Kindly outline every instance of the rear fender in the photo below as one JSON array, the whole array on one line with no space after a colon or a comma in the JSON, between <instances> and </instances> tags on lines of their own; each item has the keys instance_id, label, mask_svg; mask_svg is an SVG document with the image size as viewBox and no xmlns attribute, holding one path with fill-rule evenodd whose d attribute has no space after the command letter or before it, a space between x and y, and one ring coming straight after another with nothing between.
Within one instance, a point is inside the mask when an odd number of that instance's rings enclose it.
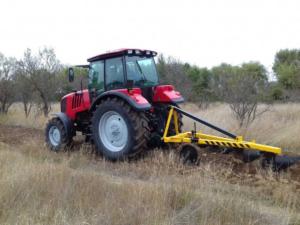
<instances>
[{"instance_id":1,"label":"rear fender","mask_svg":"<svg viewBox=\"0 0 300 225\"><path fill-rule=\"evenodd\" d=\"M63 124L66 131L67 137L70 138L74 136L75 135L75 131L73 123L71 119L64 113L60 112L61 113L54 113L53 115L57 117Z\"/></svg>"},{"instance_id":2,"label":"rear fender","mask_svg":"<svg viewBox=\"0 0 300 225\"><path fill-rule=\"evenodd\" d=\"M108 91L98 96L92 104L90 110L90 111L94 111L96 107L101 101L101 100L105 99L109 97L115 97L123 100L126 102L136 110L139 111L143 111L148 110L152 107L149 103L142 95L141 89L137 88L135 88L130 90L126 89L120 89Z\"/></svg>"},{"instance_id":3,"label":"rear fender","mask_svg":"<svg viewBox=\"0 0 300 225\"><path fill-rule=\"evenodd\" d=\"M184 99L180 93L174 89L174 86L170 85L159 85L154 88L153 102L157 103L161 102L168 103L180 103L184 102Z\"/></svg>"}]
</instances>

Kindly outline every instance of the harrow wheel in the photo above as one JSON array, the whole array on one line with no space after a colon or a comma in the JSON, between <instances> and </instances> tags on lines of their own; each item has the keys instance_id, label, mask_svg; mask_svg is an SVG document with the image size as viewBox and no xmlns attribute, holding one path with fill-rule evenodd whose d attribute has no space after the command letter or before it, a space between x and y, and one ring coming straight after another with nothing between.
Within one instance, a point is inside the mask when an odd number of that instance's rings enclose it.
<instances>
[{"instance_id":1,"label":"harrow wheel","mask_svg":"<svg viewBox=\"0 0 300 225\"><path fill-rule=\"evenodd\" d=\"M179 150L179 159L183 164L188 165L197 165L199 164L198 149L197 147L191 144L187 144L182 146L181 146Z\"/></svg>"}]
</instances>

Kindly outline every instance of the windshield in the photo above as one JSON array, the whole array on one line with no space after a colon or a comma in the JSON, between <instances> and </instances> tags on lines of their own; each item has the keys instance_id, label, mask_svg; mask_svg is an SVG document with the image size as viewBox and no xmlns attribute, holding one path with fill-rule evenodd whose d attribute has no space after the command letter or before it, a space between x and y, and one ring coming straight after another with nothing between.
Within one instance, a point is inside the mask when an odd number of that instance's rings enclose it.
<instances>
[{"instance_id":1,"label":"windshield","mask_svg":"<svg viewBox=\"0 0 300 225\"><path fill-rule=\"evenodd\" d=\"M126 56L126 64L127 76L127 80L133 80L134 87L135 86L154 86L158 84L158 77L154 60L153 58L142 57L136 56Z\"/></svg>"}]
</instances>

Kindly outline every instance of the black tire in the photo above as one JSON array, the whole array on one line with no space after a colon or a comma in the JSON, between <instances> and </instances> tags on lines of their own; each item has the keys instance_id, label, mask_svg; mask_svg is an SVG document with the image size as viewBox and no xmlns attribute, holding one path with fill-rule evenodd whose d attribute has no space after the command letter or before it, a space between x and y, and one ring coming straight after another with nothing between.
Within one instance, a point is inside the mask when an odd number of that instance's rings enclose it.
<instances>
[{"instance_id":1,"label":"black tire","mask_svg":"<svg viewBox=\"0 0 300 225\"><path fill-rule=\"evenodd\" d=\"M273 171L273 160L269 158L262 158L260 162L261 163L261 167L264 169L270 169L270 167Z\"/></svg>"},{"instance_id":2,"label":"black tire","mask_svg":"<svg viewBox=\"0 0 300 225\"><path fill-rule=\"evenodd\" d=\"M151 133L151 137L149 143L149 148L162 148L166 149L170 148L171 149L175 147L173 146L177 146L176 144L172 143L167 143L169 144L164 143L161 139L163 136L169 113L169 104L167 104L160 103L154 105L155 110L154 119L159 122L156 122L154 127L155 132ZM173 118L172 118L170 122L168 133L168 136L177 134L176 133L175 126ZM178 112L178 127L179 133L182 132L183 123L182 120L182 114ZM178 107L180 107L176 104L170 104Z\"/></svg>"},{"instance_id":3,"label":"black tire","mask_svg":"<svg viewBox=\"0 0 300 225\"><path fill-rule=\"evenodd\" d=\"M169 132L168 136L169 135L175 135L176 133L175 126L173 118L170 123ZM182 119L182 114L180 113L178 113L178 130L180 134L182 131L183 124Z\"/></svg>"},{"instance_id":4,"label":"black tire","mask_svg":"<svg viewBox=\"0 0 300 225\"><path fill-rule=\"evenodd\" d=\"M93 114L92 121L92 135L97 152L103 154L105 158L115 161L116 160L122 160L130 158L145 150L146 150L149 136L148 120L143 112L139 112L135 111L132 107L122 100L117 98L108 98L100 102L100 103L96 108ZM109 123L109 122L105 123L105 119L110 112L114 116L116 116L116 130L113 130L114 122ZM105 128L110 127L112 131L110 132L103 131L102 136L100 134L100 130L99 126L102 126L103 123L106 124ZM117 143L121 138L124 145L115 147L113 138L116 138ZM122 126L118 126L118 122L117 120L122 121ZM127 135L124 135L124 131L121 129L124 129L127 128ZM122 140L123 135L128 137ZM120 134L120 129L122 130L122 134Z\"/></svg>"},{"instance_id":5,"label":"black tire","mask_svg":"<svg viewBox=\"0 0 300 225\"><path fill-rule=\"evenodd\" d=\"M45 139L47 147L51 150L56 152L60 151L65 150L70 147L70 145L72 142L72 138L69 138L67 135L66 130L63 124L60 119L55 117L50 120L49 121L46 126L45 133ZM56 141L53 139L54 135L53 133L55 130L56 134L59 134L59 140Z\"/></svg>"},{"instance_id":6,"label":"black tire","mask_svg":"<svg viewBox=\"0 0 300 225\"><path fill-rule=\"evenodd\" d=\"M179 151L179 158L181 163L185 165L198 165L200 161L199 162L198 149L200 148L193 146L195 145L190 144L186 144L180 147L182 148Z\"/></svg>"},{"instance_id":7,"label":"black tire","mask_svg":"<svg viewBox=\"0 0 300 225\"><path fill-rule=\"evenodd\" d=\"M164 105L161 106L163 110L162 114L161 114L164 126L164 128L165 128L167 121L169 113L169 106L164 104ZM176 133L174 121L173 117L170 122L169 130L168 135L175 135ZM182 114L179 112L177 112L178 118L178 126L179 134L182 130L183 123L182 120ZM176 104L170 104L176 107L181 108Z\"/></svg>"},{"instance_id":8,"label":"black tire","mask_svg":"<svg viewBox=\"0 0 300 225\"><path fill-rule=\"evenodd\" d=\"M176 135L176 132L175 125L173 117L170 122L168 133L167 136ZM181 144L177 143L163 143L162 147L165 149L171 149L171 150L178 147ZM183 124L182 119L182 114L179 112L177 112L178 120L178 132L181 133L182 131ZM165 124L166 124L168 117L169 113L169 109L167 106L165 116ZM172 104L172 105L177 107L180 108L177 104ZM193 161L192 163L194 163ZM175 109L174 110L175 112Z\"/></svg>"}]
</instances>

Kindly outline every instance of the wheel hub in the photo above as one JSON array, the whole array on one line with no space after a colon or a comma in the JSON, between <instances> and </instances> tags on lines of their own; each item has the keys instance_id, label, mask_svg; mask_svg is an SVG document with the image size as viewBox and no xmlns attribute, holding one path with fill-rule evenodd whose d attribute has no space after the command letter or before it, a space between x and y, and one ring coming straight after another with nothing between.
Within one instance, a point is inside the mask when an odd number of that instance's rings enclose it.
<instances>
[{"instance_id":1,"label":"wheel hub","mask_svg":"<svg viewBox=\"0 0 300 225\"><path fill-rule=\"evenodd\" d=\"M114 122L116 121L112 121L110 128L110 136L112 140L116 141L121 139L122 138L122 134L120 130L122 125L119 123Z\"/></svg>"},{"instance_id":2,"label":"wheel hub","mask_svg":"<svg viewBox=\"0 0 300 225\"><path fill-rule=\"evenodd\" d=\"M56 126L52 126L49 130L49 139L50 141L53 146L58 146L61 140L61 134L59 130Z\"/></svg>"},{"instance_id":3,"label":"wheel hub","mask_svg":"<svg viewBox=\"0 0 300 225\"><path fill-rule=\"evenodd\" d=\"M119 113L112 111L110 111L103 114L100 120L99 126L99 130L100 138L102 142L106 148L113 152L117 152L122 150L125 146L127 144L128 136L128 129L124 119L123 118Z\"/></svg>"}]
</instances>

